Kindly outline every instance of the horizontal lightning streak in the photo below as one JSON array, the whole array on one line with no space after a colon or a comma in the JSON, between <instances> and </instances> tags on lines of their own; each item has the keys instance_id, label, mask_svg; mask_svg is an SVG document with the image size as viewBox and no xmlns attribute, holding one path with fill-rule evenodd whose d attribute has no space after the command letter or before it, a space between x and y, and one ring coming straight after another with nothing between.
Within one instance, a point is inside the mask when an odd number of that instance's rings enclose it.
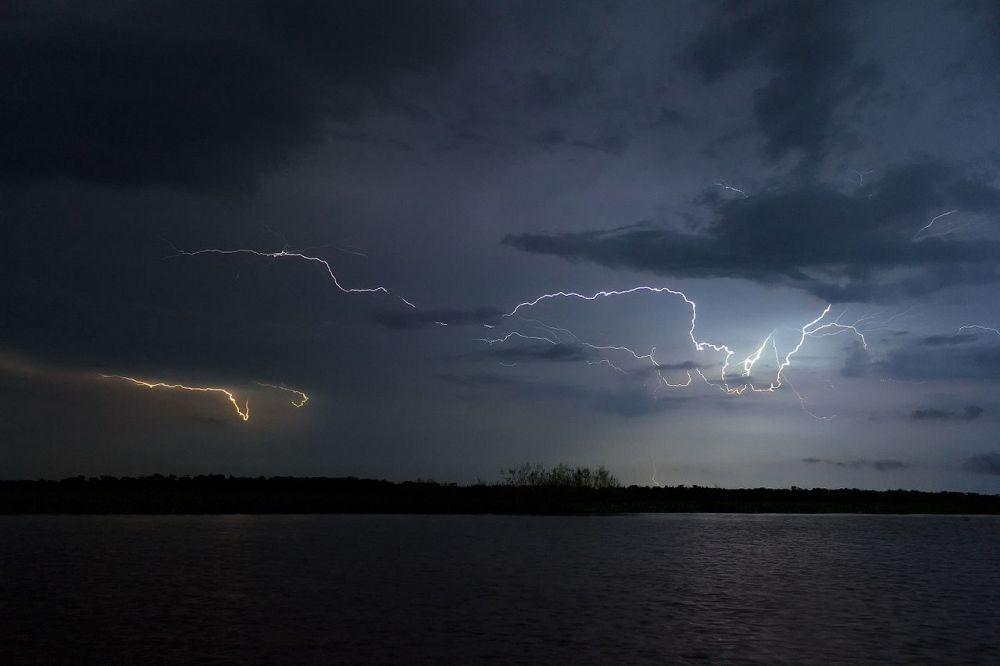
<instances>
[{"instance_id":1,"label":"horizontal lightning streak","mask_svg":"<svg viewBox=\"0 0 1000 666\"><path fill-rule=\"evenodd\" d=\"M602 359L598 360L588 360L585 362L589 365L605 365L614 370L622 374L629 374L628 372L618 366L614 364L608 359Z\"/></svg>"},{"instance_id":2,"label":"horizontal lightning streak","mask_svg":"<svg viewBox=\"0 0 1000 666\"><path fill-rule=\"evenodd\" d=\"M1000 336L1000 329L976 324L971 324L969 325L963 325L958 328L956 332L956 335L960 333L964 330L980 330L986 332L990 332Z\"/></svg>"},{"instance_id":3,"label":"horizontal lightning streak","mask_svg":"<svg viewBox=\"0 0 1000 666\"><path fill-rule=\"evenodd\" d=\"M863 347L868 349L867 340L858 325L875 319L879 314L866 315L852 324L840 323L846 311L832 321L824 322L832 307L828 304L817 317L800 328L798 343L781 359L777 359L778 366L773 380L767 386L756 386L749 382L739 385L731 386L726 378L731 359L735 352L725 344L718 344L698 339L695 334L697 322L697 304L683 292L665 287L643 285L623 290L603 290L590 294L562 291L544 294L532 300L519 303L509 312L505 314L505 318L513 317L524 309L533 307L546 300L559 299L575 299L588 301L643 292L660 294L665 293L681 298L690 308L691 316L688 334L697 352L711 350L725 355L721 365L720 378L714 381L704 374L700 368L694 368L705 383L716 388L729 395L742 395L746 393L774 392L782 387L786 379L782 376L809 337L827 337L844 333L852 333L860 340ZM582 345L597 351L617 351L627 353L637 360L647 360L653 364L662 383L670 388L683 388L692 384L692 374L687 372L688 382L680 384L672 384L663 377L660 364L655 360L655 347L647 354L641 354L626 346L614 345L597 345L583 341L571 332L530 319L542 325L549 331L567 331ZM742 377L749 377L753 368L761 357L769 341L773 343L773 330L743 362ZM558 333L555 340L547 337L526 335L518 332L511 332L500 338L480 340L492 344L503 343L513 337L543 341L553 344L559 344ZM622 370L607 360L606 364L618 370Z\"/></svg>"},{"instance_id":4,"label":"horizontal lightning streak","mask_svg":"<svg viewBox=\"0 0 1000 666\"><path fill-rule=\"evenodd\" d=\"M744 190L728 184L724 181L718 181L714 183L714 185L723 189L723 190L730 191L740 194L744 198L749 198L749 195Z\"/></svg>"},{"instance_id":5,"label":"horizontal lightning streak","mask_svg":"<svg viewBox=\"0 0 1000 666\"><path fill-rule=\"evenodd\" d=\"M336 288L343 293L382 293L386 295L395 297L411 308L415 309L415 305L401 296L393 294L386 288L382 286L363 288L346 287L342 285L327 261L319 257L307 255L302 253L283 250L275 252L266 252L250 249L234 249L228 250L224 249L210 248L192 251L184 251L174 247L176 254L169 258L180 256L192 257L206 254L229 255L249 255L277 260L284 259L291 259L320 264L325 270Z\"/></svg>"},{"instance_id":6,"label":"horizontal lightning streak","mask_svg":"<svg viewBox=\"0 0 1000 666\"><path fill-rule=\"evenodd\" d=\"M163 382L150 382L126 376L101 374L101 377L108 379L116 379L126 381L136 385L151 389L161 388L194 392L213 393L219 393L225 395L234 408L239 417L244 421L249 421L249 407L246 401L242 410L240 406L232 392L224 388L212 387L204 387L190 386L179 384L171 384Z\"/></svg>"}]
</instances>

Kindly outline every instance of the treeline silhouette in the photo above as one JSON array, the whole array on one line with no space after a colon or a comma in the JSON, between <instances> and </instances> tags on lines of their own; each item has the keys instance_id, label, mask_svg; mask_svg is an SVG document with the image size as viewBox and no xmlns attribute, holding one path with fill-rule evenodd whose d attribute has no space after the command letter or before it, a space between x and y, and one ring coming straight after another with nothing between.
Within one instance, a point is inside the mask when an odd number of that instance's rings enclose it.
<instances>
[{"instance_id":1,"label":"treeline silhouette","mask_svg":"<svg viewBox=\"0 0 1000 666\"><path fill-rule=\"evenodd\" d=\"M591 471L591 476L572 474L572 483L553 483L566 478L561 468L554 476L551 470L543 475L507 470L499 483L462 486L426 481L396 483L380 480L349 478L295 477L167 476L72 478L59 481L0 481L0 513L12 514L63 513L89 514L131 513L140 514L305 513L503 513L526 514L608 514L640 512L835 513L1000 514L1000 496L956 492L878 491L851 489L728 489L693 486L662 487L621 486L610 476Z\"/></svg>"},{"instance_id":2,"label":"treeline silhouette","mask_svg":"<svg viewBox=\"0 0 1000 666\"><path fill-rule=\"evenodd\" d=\"M572 467L563 463L557 465L550 470L539 464L531 464L527 463L518 467L501 470L501 484L507 486L563 487L593 489L615 488L622 484L602 466L593 471L588 467Z\"/></svg>"}]
</instances>

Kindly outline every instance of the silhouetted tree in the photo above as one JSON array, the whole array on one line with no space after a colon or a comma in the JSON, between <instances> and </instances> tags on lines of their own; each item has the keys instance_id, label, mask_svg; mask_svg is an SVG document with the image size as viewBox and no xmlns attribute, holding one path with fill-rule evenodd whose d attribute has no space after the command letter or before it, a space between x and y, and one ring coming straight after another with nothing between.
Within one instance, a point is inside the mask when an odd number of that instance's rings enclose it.
<instances>
[{"instance_id":1,"label":"silhouetted tree","mask_svg":"<svg viewBox=\"0 0 1000 666\"><path fill-rule=\"evenodd\" d=\"M589 467L579 467L573 468L562 462L549 470L540 464L525 463L518 467L512 467L501 471L501 480L500 485L510 486L557 487L566 487L596 489L621 487L619 482L603 465L592 471Z\"/></svg>"}]
</instances>

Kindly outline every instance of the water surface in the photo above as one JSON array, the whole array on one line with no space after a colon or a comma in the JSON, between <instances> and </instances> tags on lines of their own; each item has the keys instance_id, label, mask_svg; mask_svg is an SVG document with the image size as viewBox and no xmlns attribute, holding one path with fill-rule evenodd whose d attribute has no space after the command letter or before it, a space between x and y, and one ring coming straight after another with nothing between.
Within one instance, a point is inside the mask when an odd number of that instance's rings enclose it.
<instances>
[{"instance_id":1,"label":"water surface","mask_svg":"<svg viewBox=\"0 0 1000 666\"><path fill-rule=\"evenodd\" d=\"M932 661L998 663L1000 652L1000 519L991 517L708 515L704 514L597 517L438 516L0 516L1 662L106 660L156 662L212 661L285 663L474 661L647 662L715 660L742 661Z\"/></svg>"}]
</instances>

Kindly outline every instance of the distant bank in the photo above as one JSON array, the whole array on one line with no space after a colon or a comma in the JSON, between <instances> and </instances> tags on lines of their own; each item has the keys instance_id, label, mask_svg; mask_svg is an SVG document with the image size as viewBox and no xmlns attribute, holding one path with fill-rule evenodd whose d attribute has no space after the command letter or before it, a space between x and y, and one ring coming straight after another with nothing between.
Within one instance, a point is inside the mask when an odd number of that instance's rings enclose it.
<instances>
[{"instance_id":1,"label":"distant bank","mask_svg":"<svg viewBox=\"0 0 1000 666\"><path fill-rule=\"evenodd\" d=\"M609 514L647 512L947 514L1000 514L1000 496L953 492L875 491L851 489L726 489L689 486L654 488L637 486L596 488L499 484L462 486L429 482L394 482L349 478L301 478L295 477L249 478L220 476L170 477L157 475L134 478L74 478L57 481L0 481L0 514L85 514L366 513L414 513Z\"/></svg>"}]
</instances>

